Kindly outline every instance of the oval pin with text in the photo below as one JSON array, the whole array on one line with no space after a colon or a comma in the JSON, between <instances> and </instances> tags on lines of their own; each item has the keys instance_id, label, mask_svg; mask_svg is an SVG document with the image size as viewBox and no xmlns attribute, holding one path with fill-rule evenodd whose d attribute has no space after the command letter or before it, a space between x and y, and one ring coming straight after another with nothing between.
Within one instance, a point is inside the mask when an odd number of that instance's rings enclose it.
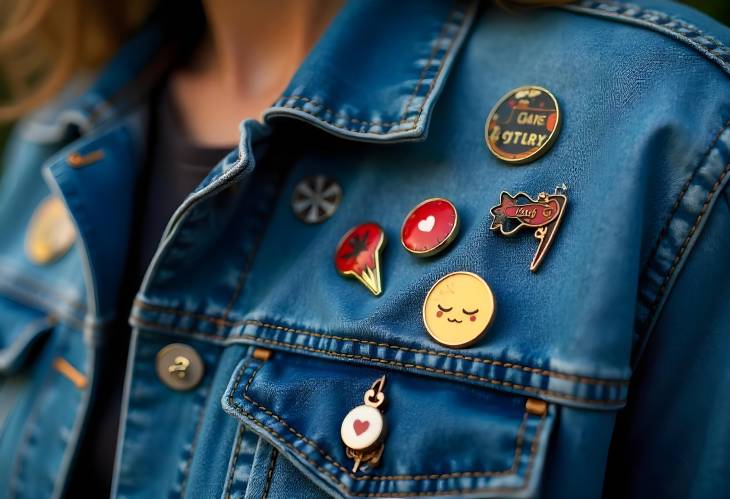
<instances>
[{"instance_id":1,"label":"oval pin with text","mask_svg":"<svg viewBox=\"0 0 730 499\"><path fill-rule=\"evenodd\" d=\"M485 137L488 148L499 159L512 164L523 164L538 159L552 147L560 131L561 119L558 102L554 95L546 89L538 86L524 86L513 90L502 97L490 112L485 125Z\"/></svg>"}]
</instances>

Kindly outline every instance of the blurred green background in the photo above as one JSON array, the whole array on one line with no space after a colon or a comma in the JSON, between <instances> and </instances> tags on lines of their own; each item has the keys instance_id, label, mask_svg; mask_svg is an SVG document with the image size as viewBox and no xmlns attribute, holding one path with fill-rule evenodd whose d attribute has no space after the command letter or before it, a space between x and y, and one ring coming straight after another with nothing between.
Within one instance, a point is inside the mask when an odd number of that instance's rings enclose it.
<instances>
[{"instance_id":1,"label":"blurred green background","mask_svg":"<svg viewBox=\"0 0 730 499\"><path fill-rule=\"evenodd\" d=\"M683 3L690 5L704 12L725 24L730 26L730 0L684 0ZM10 126L3 123L0 127L0 152L2 149L8 134ZM6 93L0 80L0 102Z\"/></svg>"},{"instance_id":2,"label":"blurred green background","mask_svg":"<svg viewBox=\"0 0 730 499\"><path fill-rule=\"evenodd\" d=\"M690 5L704 12L722 22L725 24L730 26L730 1L726 0L686 0L681 2Z\"/></svg>"}]
</instances>

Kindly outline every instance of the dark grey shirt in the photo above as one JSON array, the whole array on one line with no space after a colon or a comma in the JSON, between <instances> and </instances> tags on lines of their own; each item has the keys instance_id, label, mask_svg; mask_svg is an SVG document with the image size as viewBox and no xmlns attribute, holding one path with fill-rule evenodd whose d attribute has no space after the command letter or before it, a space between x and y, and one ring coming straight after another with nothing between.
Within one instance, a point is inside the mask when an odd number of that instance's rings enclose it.
<instances>
[{"instance_id":1,"label":"dark grey shirt","mask_svg":"<svg viewBox=\"0 0 730 499\"><path fill-rule=\"evenodd\" d=\"M234 146L223 148L201 146L190 140L183 127L173 101L171 92L167 88L159 97L156 108L157 115L156 140L150 157L147 189L143 197L145 207L138 222L140 231L139 269L144 270L150 262L167 222L183 200L205 177L209 172Z\"/></svg>"},{"instance_id":2,"label":"dark grey shirt","mask_svg":"<svg viewBox=\"0 0 730 499\"><path fill-rule=\"evenodd\" d=\"M168 220L187 195L198 185L218 162L235 147L219 148L204 147L194 143L186 134L175 108L171 93L167 88L152 98L148 158L136 187L132 229L123 282L119 292L119 307L117 321L106 336L105 347L98 352L104 367L99 377L98 389L95 393L96 401L79 454L81 461L75 466L68 493L68 497L109 497L120 414L126 356L129 346L130 331L127 321L134 297L141 284L144 273L154 254Z\"/></svg>"}]
</instances>

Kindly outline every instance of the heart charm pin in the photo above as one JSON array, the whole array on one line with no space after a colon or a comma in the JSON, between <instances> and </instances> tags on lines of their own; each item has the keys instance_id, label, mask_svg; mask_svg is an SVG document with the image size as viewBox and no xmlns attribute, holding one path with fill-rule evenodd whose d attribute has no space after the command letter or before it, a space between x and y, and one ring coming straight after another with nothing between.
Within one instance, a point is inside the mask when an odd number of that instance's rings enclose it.
<instances>
[{"instance_id":1,"label":"heart charm pin","mask_svg":"<svg viewBox=\"0 0 730 499\"><path fill-rule=\"evenodd\" d=\"M342 421L340 429L340 434L342 441L345 445L346 455L355 462L351 471L355 474L362 464L372 467L376 466L379 462L384 449L383 442L385 431L385 421L380 408L386 398L383 391L385 382L385 375L375 381L363 398L363 404L355 407L349 411Z\"/></svg>"}]
</instances>

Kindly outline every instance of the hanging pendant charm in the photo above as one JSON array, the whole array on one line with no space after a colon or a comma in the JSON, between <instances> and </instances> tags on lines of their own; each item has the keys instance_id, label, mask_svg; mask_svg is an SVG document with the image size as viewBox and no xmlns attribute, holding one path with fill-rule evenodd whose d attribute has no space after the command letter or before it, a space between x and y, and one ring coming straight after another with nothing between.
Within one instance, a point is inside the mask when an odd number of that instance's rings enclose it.
<instances>
[{"instance_id":1,"label":"hanging pendant charm","mask_svg":"<svg viewBox=\"0 0 730 499\"><path fill-rule=\"evenodd\" d=\"M564 215L567 204L566 185L556 188L554 194L540 193L536 199L531 198L523 192L519 192L515 196L503 191L501 195L500 204L491 209L491 213L494 217L490 229L498 232L504 236L512 236L525 227L536 229L534 235L539 242L537 250L530 265L530 270L535 272L541 263L553 242L555 235Z\"/></svg>"},{"instance_id":2,"label":"hanging pendant charm","mask_svg":"<svg viewBox=\"0 0 730 499\"><path fill-rule=\"evenodd\" d=\"M343 419L340 430L341 438L346 447L346 455L355 461L351 472L356 473L361 465L377 466L384 450L383 439L385 432L385 422L379 407L384 403L385 397L384 393L385 375L376 380L364 396L364 404L353 408Z\"/></svg>"}]
</instances>

